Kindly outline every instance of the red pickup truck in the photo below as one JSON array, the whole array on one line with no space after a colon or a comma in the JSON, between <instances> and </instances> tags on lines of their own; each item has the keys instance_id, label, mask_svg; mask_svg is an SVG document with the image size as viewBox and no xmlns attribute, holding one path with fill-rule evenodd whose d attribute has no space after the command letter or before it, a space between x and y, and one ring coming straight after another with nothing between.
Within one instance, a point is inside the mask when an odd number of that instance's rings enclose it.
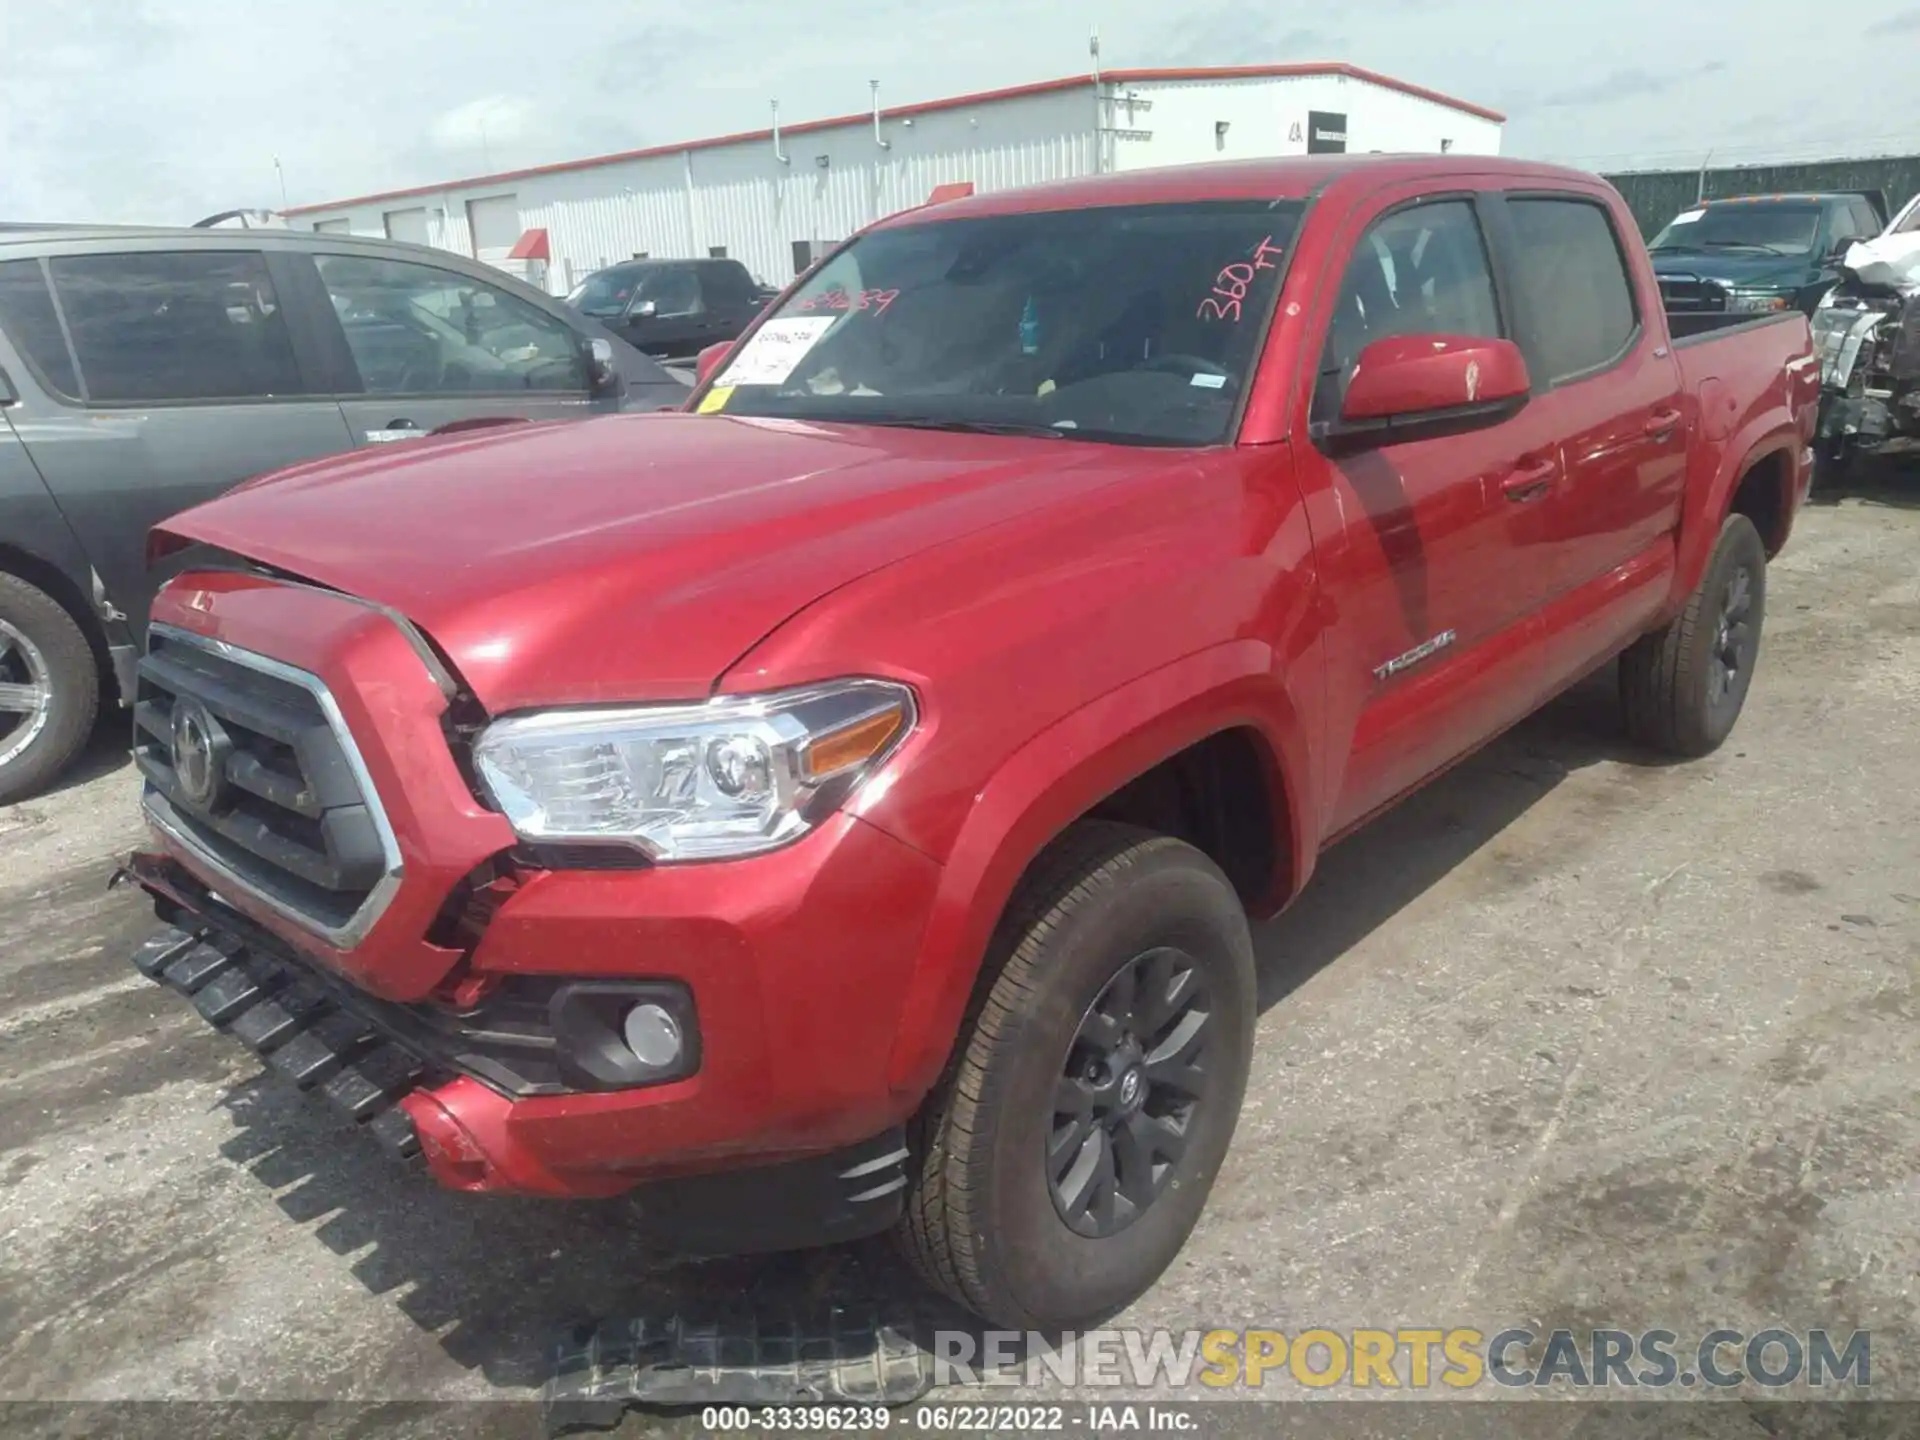
<instances>
[{"instance_id":1,"label":"red pickup truck","mask_svg":"<svg viewBox=\"0 0 1920 1440\"><path fill-rule=\"evenodd\" d=\"M715 358L683 411L480 432L321 461L266 478L167 522L150 551L184 568L157 600L134 726L153 845L127 864L168 925L134 957L298 1085L320 1090L450 1187L566 1197L641 1190L643 1211L688 1250L780 1249L894 1229L928 1281L998 1324L1043 1329L1113 1312L1150 1287L1194 1227L1231 1138L1248 1076L1257 1009L1251 917L1272 915L1303 889L1321 850L1617 654L1627 729L1647 745L1695 757L1722 743L1743 705L1757 660L1767 572L1805 494L1818 385L1806 319L1794 312L1674 342L1627 208L1590 175L1494 159L1326 157L1117 175L973 198L892 217L849 241Z\"/></svg>"}]
</instances>

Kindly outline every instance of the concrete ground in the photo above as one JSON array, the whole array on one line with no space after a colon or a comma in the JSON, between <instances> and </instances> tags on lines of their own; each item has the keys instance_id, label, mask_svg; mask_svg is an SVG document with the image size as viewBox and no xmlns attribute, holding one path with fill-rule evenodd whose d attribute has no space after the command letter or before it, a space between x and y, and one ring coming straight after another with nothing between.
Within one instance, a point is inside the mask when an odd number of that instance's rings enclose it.
<instances>
[{"instance_id":1,"label":"concrete ground","mask_svg":"<svg viewBox=\"0 0 1920 1440\"><path fill-rule=\"evenodd\" d=\"M1235 1145L1198 1233L1161 1284L1117 1323L1145 1327L1502 1327L1873 1328L1875 1393L1920 1396L1907 1341L1920 1327L1920 1104L1914 1100L1920 890L1920 476L1901 475L1865 497L1812 510L1772 573L1763 667L1736 737L1709 761L1665 766L1622 745L1603 675L1332 853L1296 909L1264 930L1262 1043ZM144 1399L372 1401L526 1397L543 1380L551 1337L566 1322L772 1286L811 1285L839 1265L886 1275L874 1253L660 1269L628 1204L563 1205L444 1194L286 1089L124 959L150 922L136 896L103 888L111 863L141 835L117 730L58 793L0 811L0 1400ZM360 1417L355 1433L538 1433L529 1410L500 1407L452 1421L415 1409Z\"/></svg>"}]
</instances>

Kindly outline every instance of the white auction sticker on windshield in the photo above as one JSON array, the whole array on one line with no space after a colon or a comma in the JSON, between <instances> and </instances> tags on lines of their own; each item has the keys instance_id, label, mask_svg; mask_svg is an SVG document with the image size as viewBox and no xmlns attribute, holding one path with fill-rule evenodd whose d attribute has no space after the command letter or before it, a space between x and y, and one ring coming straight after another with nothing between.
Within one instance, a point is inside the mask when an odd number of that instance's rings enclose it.
<instances>
[{"instance_id":1,"label":"white auction sticker on windshield","mask_svg":"<svg viewBox=\"0 0 1920 1440\"><path fill-rule=\"evenodd\" d=\"M730 386L782 384L824 334L836 324L838 317L800 317L771 320L760 327L719 378L719 383Z\"/></svg>"},{"instance_id":2,"label":"white auction sticker on windshield","mask_svg":"<svg viewBox=\"0 0 1920 1440\"><path fill-rule=\"evenodd\" d=\"M1669 223L1675 225L1694 223L1701 219L1706 213L1704 209L1697 209L1692 211L1682 213L1674 217Z\"/></svg>"}]
</instances>

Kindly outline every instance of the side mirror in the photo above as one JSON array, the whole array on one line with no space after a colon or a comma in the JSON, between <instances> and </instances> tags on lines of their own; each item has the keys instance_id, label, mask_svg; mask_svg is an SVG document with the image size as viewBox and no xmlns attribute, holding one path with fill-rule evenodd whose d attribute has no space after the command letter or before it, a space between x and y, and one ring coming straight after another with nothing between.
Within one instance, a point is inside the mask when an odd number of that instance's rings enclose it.
<instances>
[{"instance_id":1,"label":"side mirror","mask_svg":"<svg viewBox=\"0 0 1920 1440\"><path fill-rule=\"evenodd\" d=\"M615 354L613 344L610 340L600 337L590 337L587 343L587 353L590 389L595 396L617 392L621 376L615 364Z\"/></svg>"},{"instance_id":2,"label":"side mirror","mask_svg":"<svg viewBox=\"0 0 1920 1440\"><path fill-rule=\"evenodd\" d=\"M1426 334L1384 337L1364 348L1346 388L1338 422L1331 435L1382 442L1496 423L1516 412L1527 400L1532 383L1519 346L1508 340L1456 335Z\"/></svg>"},{"instance_id":3,"label":"side mirror","mask_svg":"<svg viewBox=\"0 0 1920 1440\"><path fill-rule=\"evenodd\" d=\"M656 302L650 300L641 302L632 308L631 315L635 318L653 318L657 313L658 308Z\"/></svg>"},{"instance_id":4,"label":"side mirror","mask_svg":"<svg viewBox=\"0 0 1920 1440\"><path fill-rule=\"evenodd\" d=\"M699 352L696 361L696 384L705 384L719 369L724 362L732 347L731 340L710 345Z\"/></svg>"}]
</instances>

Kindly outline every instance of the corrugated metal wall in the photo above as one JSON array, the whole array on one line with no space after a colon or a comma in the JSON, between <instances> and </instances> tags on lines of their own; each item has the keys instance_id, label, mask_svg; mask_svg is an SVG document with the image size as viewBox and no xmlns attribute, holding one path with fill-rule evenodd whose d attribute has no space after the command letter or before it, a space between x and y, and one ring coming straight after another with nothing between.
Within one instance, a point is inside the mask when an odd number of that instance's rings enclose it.
<instances>
[{"instance_id":1,"label":"corrugated metal wall","mask_svg":"<svg viewBox=\"0 0 1920 1440\"><path fill-rule=\"evenodd\" d=\"M1712 169L1705 172L1703 189L1700 171L1637 172L1606 176L1630 204L1644 237L1649 238L1697 199L1771 193L1877 190L1883 191L1891 214L1920 190L1920 155Z\"/></svg>"},{"instance_id":2,"label":"corrugated metal wall","mask_svg":"<svg viewBox=\"0 0 1920 1440\"><path fill-rule=\"evenodd\" d=\"M988 114L989 124L970 125L968 117L926 116L910 127L888 121L889 148L876 145L869 126L851 126L784 137L785 165L775 161L770 142L694 150L517 182L523 225L548 229L555 259L554 287L563 289L569 261L576 276L641 252L655 257L704 255L721 246L764 281L782 283L794 274L793 244L801 240L816 248L844 238L873 220L925 202L937 184L970 179L982 192L1090 173L1094 160L1091 124L1069 130L1064 122L1081 117L1054 96L1024 103L1025 115Z\"/></svg>"}]
</instances>

